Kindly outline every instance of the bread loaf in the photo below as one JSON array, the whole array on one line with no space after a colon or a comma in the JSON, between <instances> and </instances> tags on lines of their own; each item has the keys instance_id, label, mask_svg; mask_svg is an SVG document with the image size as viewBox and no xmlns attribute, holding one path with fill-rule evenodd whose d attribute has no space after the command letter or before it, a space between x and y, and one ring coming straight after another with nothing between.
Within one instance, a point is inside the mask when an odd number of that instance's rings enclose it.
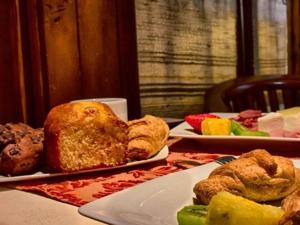
<instances>
[{"instance_id":1,"label":"bread loaf","mask_svg":"<svg viewBox=\"0 0 300 225\"><path fill-rule=\"evenodd\" d=\"M44 124L45 139L46 157L48 166L58 171L70 172L75 171L103 167L116 166L126 163L126 153L128 142L128 128L127 124L118 118L107 105L96 102L75 102L60 105L53 108L48 114Z\"/></svg>"}]
</instances>

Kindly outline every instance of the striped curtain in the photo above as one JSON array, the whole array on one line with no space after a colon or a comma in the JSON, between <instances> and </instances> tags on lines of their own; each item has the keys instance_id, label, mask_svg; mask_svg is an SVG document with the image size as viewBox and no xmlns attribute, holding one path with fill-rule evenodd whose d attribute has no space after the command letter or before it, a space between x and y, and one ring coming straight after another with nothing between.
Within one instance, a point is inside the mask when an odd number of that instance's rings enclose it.
<instances>
[{"instance_id":1,"label":"striped curtain","mask_svg":"<svg viewBox=\"0 0 300 225\"><path fill-rule=\"evenodd\" d=\"M288 55L287 44L287 7L285 1L281 0L256 0L254 6L254 12L256 12L253 23L254 27L254 38L255 36L254 51L255 59L254 64L255 70L255 74L261 75L278 74L285 74L288 72L287 53Z\"/></svg>"},{"instance_id":2,"label":"striped curtain","mask_svg":"<svg viewBox=\"0 0 300 225\"><path fill-rule=\"evenodd\" d=\"M228 79L236 77L236 31L235 27L236 19L236 0L139 0L135 0L136 10L137 30L140 89L140 94L142 109L142 114L151 114L164 117L174 117L181 118L185 115L192 113L197 113L202 112L203 108L204 94L205 90L215 84Z\"/></svg>"}]
</instances>

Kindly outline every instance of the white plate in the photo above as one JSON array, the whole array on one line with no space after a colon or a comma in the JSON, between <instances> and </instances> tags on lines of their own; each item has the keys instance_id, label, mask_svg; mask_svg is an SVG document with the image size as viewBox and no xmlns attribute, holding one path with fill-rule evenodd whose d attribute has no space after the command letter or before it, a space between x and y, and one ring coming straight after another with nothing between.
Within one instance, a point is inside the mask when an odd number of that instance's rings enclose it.
<instances>
[{"instance_id":1,"label":"white plate","mask_svg":"<svg viewBox=\"0 0 300 225\"><path fill-rule=\"evenodd\" d=\"M265 149L273 154L277 154L289 156L299 156L298 150L300 146L300 138L274 137L245 136L237 136L231 135L225 136L205 135L197 134L189 124L184 122L173 128L170 132L170 137L179 137L189 139L193 139L197 141L203 149L216 149L228 151L233 152L240 154L257 148ZM218 115L223 118L231 118L237 115L232 113L212 113Z\"/></svg>"},{"instance_id":2,"label":"white plate","mask_svg":"<svg viewBox=\"0 0 300 225\"><path fill-rule=\"evenodd\" d=\"M186 170L160 177L133 187L99 199L85 205L79 208L79 213L86 216L100 221L106 223L116 225L177 225L176 214L183 206L193 204L193 186L199 181L206 178L212 170L221 165L213 162L205 165ZM294 161L295 166L300 167L300 163L299 159Z\"/></svg>"},{"instance_id":3,"label":"white plate","mask_svg":"<svg viewBox=\"0 0 300 225\"><path fill-rule=\"evenodd\" d=\"M300 138L277 137L273 137L253 136L244 136L224 135L217 136L215 135L205 135L197 134L190 125L186 122L182 122L182 123L175 127L170 131L170 137L178 137L194 139L205 140L238 140L236 141L243 140L256 140L274 141L293 142L298 142L300 145Z\"/></svg>"},{"instance_id":4,"label":"white plate","mask_svg":"<svg viewBox=\"0 0 300 225\"><path fill-rule=\"evenodd\" d=\"M78 174L88 173L95 172L111 170L115 169L126 168L132 166L144 164L161 160L165 159L168 155L169 151L168 146L164 146L158 154L151 158L150 159L131 162L123 165L112 167L100 168L88 170L86 170L70 173L48 173L40 172L40 171L33 174L27 175L12 176L10 177L0 175L0 183L8 182L21 181L37 179L46 178L52 177L67 176Z\"/></svg>"}]
</instances>

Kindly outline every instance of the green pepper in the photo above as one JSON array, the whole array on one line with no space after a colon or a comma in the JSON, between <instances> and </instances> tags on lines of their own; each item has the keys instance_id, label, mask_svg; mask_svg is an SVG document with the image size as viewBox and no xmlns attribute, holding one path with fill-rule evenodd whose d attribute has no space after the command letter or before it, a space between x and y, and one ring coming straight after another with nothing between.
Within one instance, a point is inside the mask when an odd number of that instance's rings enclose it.
<instances>
[{"instance_id":1,"label":"green pepper","mask_svg":"<svg viewBox=\"0 0 300 225\"><path fill-rule=\"evenodd\" d=\"M180 210L177 214L177 217L178 225L204 225L206 224L207 210L207 206L201 205L189 205L191 206L186 206Z\"/></svg>"},{"instance_id":2,"label":"green pepper","mask_svg":"<svg viewBox=\"0 0 300 225\"><path fill-rule=\"evenodd\" d=\"M232 121L231 126L231 130L234 135L239 136L269 136L269 133L262 131L253 131L248 129L239 123L233 120Z\"/></svg>"}]
</instances>

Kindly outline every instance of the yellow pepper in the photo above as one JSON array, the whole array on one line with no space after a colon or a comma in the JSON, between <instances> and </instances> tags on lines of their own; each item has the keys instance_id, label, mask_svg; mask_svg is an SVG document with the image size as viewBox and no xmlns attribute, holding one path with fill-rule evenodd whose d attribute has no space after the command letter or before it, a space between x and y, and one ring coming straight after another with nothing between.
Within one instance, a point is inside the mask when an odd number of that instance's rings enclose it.
<instances>
[{"instance_id":1,"label":"yellow pepper","mask_svg":"<svg viewBox=\"0 0 300 225\"><path fill-rule=\"evenodd\" d=\"M231 131L231 120L226 118L207 118L203 120L201 124L201 131L203 135L230 135Z\"/></svg>"}]
</instances>

